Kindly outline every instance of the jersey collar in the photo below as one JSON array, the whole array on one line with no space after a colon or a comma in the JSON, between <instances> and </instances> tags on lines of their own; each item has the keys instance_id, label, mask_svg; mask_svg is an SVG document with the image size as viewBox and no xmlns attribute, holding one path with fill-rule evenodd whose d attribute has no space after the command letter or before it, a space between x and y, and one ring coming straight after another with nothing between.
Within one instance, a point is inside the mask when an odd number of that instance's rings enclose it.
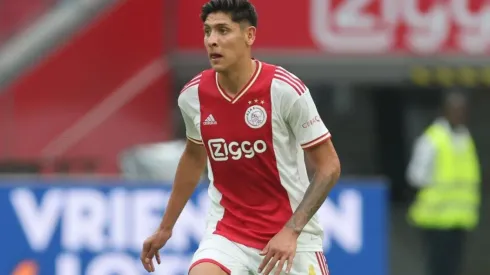
<instances>
[{"instance_id":1,"label":"jersey collar","mask_svg":"<svg viewBox=\"0 0 490 275\"><path fill-rule=\"evenodd\" d=\"M226 100L232 103L233 104L235 103L250 89L257 79L262 69L262 64L260 61L253 59L256 63L256 68L254 73L248 82L244 87L244 88L237 93L234 97L229 96L222 88L219 83L218 78L218 74L216 71L215 75L215 79L217 88L220 93L224 98Z\"/></svg>"}]
</instances>

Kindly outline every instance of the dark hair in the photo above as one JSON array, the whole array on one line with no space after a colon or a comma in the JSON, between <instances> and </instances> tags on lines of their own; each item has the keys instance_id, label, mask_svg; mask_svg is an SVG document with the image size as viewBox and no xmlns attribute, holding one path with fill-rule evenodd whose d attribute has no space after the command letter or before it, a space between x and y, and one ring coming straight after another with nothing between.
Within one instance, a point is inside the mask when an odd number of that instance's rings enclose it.
<instances>
[{"instance_id":1,"label":"dark hair","mask_svg":"<svg viewBox=\"0 0 490 275\"><path fill-rule=\"evenodd\" d=\"M209 14L217 12L221 12L228 13L231 17L232 21L238 23L244 22L248 22L252 26L257 27L257 13L254 6L247 0L211 0L202 6L200 18L204 22L207 18Z\"/></svg>"}]
</instances>

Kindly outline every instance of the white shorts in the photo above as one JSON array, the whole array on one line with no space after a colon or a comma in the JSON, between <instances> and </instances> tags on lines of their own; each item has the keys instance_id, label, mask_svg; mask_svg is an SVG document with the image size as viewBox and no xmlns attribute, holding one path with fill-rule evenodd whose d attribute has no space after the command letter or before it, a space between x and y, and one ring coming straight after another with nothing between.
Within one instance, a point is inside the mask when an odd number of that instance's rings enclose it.
<instances>
[{"instance_id":1,"label":"white shorts","mask_svg":"<svg viewBox=\"0 0 490 275\"><path fill-rule=\"evenodd\" d=\"M213 234L206 237L202 240L197 251L195 253L191 263L190 269L200 263L207 262L216 264L229 275L259 275L258 269L264 257L259 254L259 250L235 243L222 236ZM293 266L290 275L329 275L328 265L322 251L316 252L297 252L293 262ZM286 273L284 270L281 275Z\"/></svg>"}]
</instances>

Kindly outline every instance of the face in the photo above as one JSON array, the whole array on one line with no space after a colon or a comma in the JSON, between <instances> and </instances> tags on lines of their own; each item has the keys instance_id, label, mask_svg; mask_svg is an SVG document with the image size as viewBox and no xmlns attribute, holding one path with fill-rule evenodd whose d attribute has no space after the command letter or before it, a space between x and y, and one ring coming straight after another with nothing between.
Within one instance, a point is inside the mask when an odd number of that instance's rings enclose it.
<instances>
[{"instance_id":1,"label":"face","mask_svg":"<svg viewBox=\"0 0 490 275\"><path fill-rule=\"evenodd\" d=\"M460 101L462 102L455 102L451 103L446 106L446 114L447 118L451 125L456 126L464 125L466 121L466 105L464 101Z\"/></svg>"},{"instance_id":2,"label":"face","mask_svg":"<svg viewBox=\"0 0 490 275\"><path fill-rule=\"evenodd\" d=\"M246 24L233 22L228 14L221 12L209 14L204 24L204 43L207 50L211 65L213 69L219 72L223 72L245 57L250 56L250 49L255 39L255 27Z\"/></svg>"}]
</instances>

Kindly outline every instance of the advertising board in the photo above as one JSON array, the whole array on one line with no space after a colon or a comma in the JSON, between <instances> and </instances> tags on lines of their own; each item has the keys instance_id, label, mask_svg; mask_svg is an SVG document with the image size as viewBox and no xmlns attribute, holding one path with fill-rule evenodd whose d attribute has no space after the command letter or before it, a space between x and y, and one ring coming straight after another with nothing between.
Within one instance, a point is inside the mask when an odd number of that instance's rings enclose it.
<instances>
[{"instance_id":1,"label":"advertising board","mask_svg":"<svg viewBox=\"0 0 490 275\"><path fill-rule=\"evenodd\" d=\"M257 49L263 49L291 51L305 50L322 52L337 55L364 55L377 54L386 55L413 54L488 55L490 51L490 2L485 0L325 0L289 1L253 1L259 15ZM202 28L198 14L204 1L200 0L179 1L177 24L186 30L178 32L179 50L203 49Z\"/></svg>"},{"instance_id":2,"label":"advertising board","mask_svg":"<svg viewBox=\"0 0 490 275\"><path fill-rule=\"evenodd\" d=\"M0 211L2 221L0 274L19 275L135 275L146 274L139 261L139 255L144 239L152 233L159 223L170 194L170 187L146 183L131 184L121 181L66 180L56 181L21 180L0 181ZM385 183L377 180L358 180L339 183L319 211L322 225L325 231L324 248L332 274L358 274L387 275L388 262L387 191ZM203 235L208 204L206 185L202 184L193 195L175 227L173 236L162 251L162 264L157 267L155 274L166 275L181 275L186 274L193 253Z\"/></svg>"}]
</instances>

